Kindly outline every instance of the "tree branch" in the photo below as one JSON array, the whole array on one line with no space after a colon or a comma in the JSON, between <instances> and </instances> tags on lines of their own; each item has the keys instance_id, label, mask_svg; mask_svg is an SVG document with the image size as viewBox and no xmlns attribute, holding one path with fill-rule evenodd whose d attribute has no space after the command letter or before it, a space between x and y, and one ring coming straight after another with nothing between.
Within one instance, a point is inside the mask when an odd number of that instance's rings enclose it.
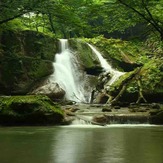
<instances>
[{"instance_id":1,"label":"tree branch","mask_svg":"<svg viewBox=\"0 0 163 163\"><path fill-rule=\"evenodd\" d=\"M161 32L162 32L162 31L159 25L155 20L152 15L144 1L145 0L142 0L142 3L144 8L149 16L153 23L153 26L155 26L155 30L156 29Z\"/></svg>"},{"instance_id":2,"label":"tree branch","mask_svg":"<svg viewBox=\"0 0 163 163\"><path fill-rule=\"evenodd\" d=\"M143 14L131 6L121 0L118 0L121 4L132 10L140 16L154 27L160 34L161 35L163 33L161 29L160 28L159 29L157 25L159 24L155 25L155 22L154 24L153 19L152 21L149 19Z\"/></svg>"},{"instance_id":3,"label":"tree branch","mask_svg":"<svg viewBox=\"0 0 163 163\"><path fill-rule=\"evenodd\" d=\"M29 12L23 12L25 13L21 13L14 16L0 21L0 25L4 23L6 23L12 20L22 16L23 15Z\"/></svg>"}]
</instances>

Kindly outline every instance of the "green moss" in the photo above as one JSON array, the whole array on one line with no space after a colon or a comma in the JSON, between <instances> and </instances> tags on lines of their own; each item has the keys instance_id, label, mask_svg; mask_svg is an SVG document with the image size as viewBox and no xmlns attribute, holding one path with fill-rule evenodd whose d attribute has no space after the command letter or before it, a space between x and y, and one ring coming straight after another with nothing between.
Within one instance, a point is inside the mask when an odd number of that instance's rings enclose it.
<instances>
[{"instance_id":1,"label":"green moss","mask_svg":"<svg viewBox=\"0 0 163 163\"><path fill-rule=\"evenodd\" d=\"M49 75L53 72L53 68L52 64L54 57L54 55L57 51L57 40L54 38L40 33L35 31L12 31L6 30L1 33L0 48L1 48L0 53L0 94L5 94L9 95L16 94L26 94L31 88L35 82Z\"/></svg>"},{"instance_id":2,"label":"green moss","mask_svg":"<svg viewBox=\"0 0 163 163\"><path fill-rule=\"evenodd\" d=\"M146 53L149 53L147 49L144 49L144 47L141 42L135 42L125 41L118 39L109 39L105 38L102 36L97 36L99 37L88 39L83 39L87 42L88 42L93 45L96 46L103 55L103 57L107 59L108 61L113 67L118 69L122 71L130 71L134 69L138 64L141 64L148 59L146 55ZM143 60L142 58L143 56Z\"/></svg>"},{"instance_id":3,"label":"green moss","mask_svg":"<svg viewBox=\"0 0 163 163\"><path fill-rule=\"evenodd\" d=\"M53 103L47 96L33 96L29 95L31 96L16 96L4 97L0 97L0 124L3 125L40 125L57 124L62 122L63 118L63 112L58 104Z\"/></svg>"},{"instance_id":4,"label":"green moss","mask_svg":"<svg viewBox=\"0 0 163 163\"><path fill-rule=\"evenodd\" d=\"M49 36L50 35L45 35L41 33L34 31L24 30L26 31L14 31L6 30L8 31L3 31L1 35L1 43L6 56L13 56L13 54L15 54L21 56L28 56L41 59L53 61L54 57L54 55L57 51L57 39L54 38Z\"/></svg>"},{"instance_id":5,"label":"green moss","mask_svg":"<svg viewBox=\"0 0 163 163\"><path fill-rule=\"evenodd\" d=\"M1 76L0 81L1 90L0 92L4 94L11 94L26 93L28 92L31 86L32 85L38 80L39 80L49 75L53 72L53 67L51 62L46 60L37 59L30 57L21 57L18 56L14 57L3 57L3 58L0 63L1 68L0 72Z\"/></svg>"},{"instance_id":6,"label":"green moss","mask_svg":"<svg viewBox=\"0 0 163 163\"><path fill-rule=\"evenodd\" d=\"M74 52L75 50L76 54L80 61L82 66L87 69L88 68L92 68L100 65L99 64L98 58L96 58L96 57L93 53L92 51L84 41L77 39L70 39L69 42L70 47Z\"/></svg>"},{"instance_id":7,"label":"green moss","mask_svg":"<svg viewBox=\"0 0 163 163\"><path fill-rule=\"evenodd\" d=\"M148 92L152 93L157 91L158 90L159 92L163 92L163 64L162 60L154 58L153 59L146 63L143 67L140 73L140 74L142 77L142 85L144 89L144 90L148 90Z\"/></svg>"},{"instance_id":8,"label":"green moss","mask_svg":"<svg viewBox=\"0 0 163 163\"><path fill-rule=\"evenodd\" d=\"M134 71L128 72L126 73L122 76L115 82L111 85L109 92L112 94L118 94L118 93L124 84L127 84L127 89L125 90L129 93L133 93L137 92L138 88L136 81L137 80L130 80L130 78L132 79L131 75L132 76L134 76L134 75L138 70L139 68L135 69Z\"/></svg>"},{"instance_id":9,"label":"green moss","mask_svg":"<svg viewBox=\"0 0 163 163\"><path fill-rule=\"evenodd\" d=\"M119 93L122 88L122 86L126 85L126 87L125 91L122 96L123 100L130 100L128 99L130 96L130 99L133 98L133 101L136 101L139 95L140 88L144 96L148 102L162 102L163 92L163 65L162 60L154 58L153 58L145 64L142 67L139 72L135 74L135 73L137 70L136 68L133 72L129 72L124 75L112 85L108 93L114 96L115 96ZM139 87L138 82L139 80L140 85ZM130 77L133 75L134 75L132 78Z\"/></svg>"}]
</instances>

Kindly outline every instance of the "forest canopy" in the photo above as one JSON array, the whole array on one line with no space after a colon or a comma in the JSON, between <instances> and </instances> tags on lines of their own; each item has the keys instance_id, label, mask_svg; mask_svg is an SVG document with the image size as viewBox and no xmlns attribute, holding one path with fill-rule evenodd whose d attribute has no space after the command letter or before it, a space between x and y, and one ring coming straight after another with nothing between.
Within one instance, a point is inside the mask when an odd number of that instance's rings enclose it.
<instances>
[{"instance_id":1,"label":"forest canopy","mask_svg":"<svg viewBox=\"0 0 163 163\"><path fill-rule=\"evenodd\" d=\"M53 33L57 37L62 37L66 38L73 37L93 37L98 35L112 33L116 31L123 33L126 29L131 28L137 25L143 24L144 28L144 32L147 34L154 33L159 37L157 38L163 40L163 21L162 17L163 13L163 0L102 0L37 0L25 0L21 1L13 0L1 0L0 5L0 28L21 28L40 31L41 32Z\"/></svg>"}]
</instances>

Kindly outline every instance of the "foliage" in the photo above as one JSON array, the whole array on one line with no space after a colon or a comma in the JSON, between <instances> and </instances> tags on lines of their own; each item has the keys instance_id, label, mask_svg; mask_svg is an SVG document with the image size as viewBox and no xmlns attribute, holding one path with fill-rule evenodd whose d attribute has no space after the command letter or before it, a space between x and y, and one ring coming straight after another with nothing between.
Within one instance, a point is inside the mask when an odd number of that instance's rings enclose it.
<instances>
[{"instance_id":1,"label":"foliage","mask_svg":"<svg viewBox=\"0 0 163 163\"><path fill-rule=\"evenodd\" d=\"M157 59L154 59L150 60L142 66L141 70L132 78L130 77L138 70L136 69L133 71L125 73L125 75L121 76L119 80L118 80L110 87L109 94L115 95L113 94L118 94L118 92L121 88L122 86L126 85L126 93L131 95L131 96L135 94L135 93L138 94L139 89L138 80L139 80L141 84L141 88L143 92L147 97L153 94L154 95L158 94L158 96L163 93L163 64L161 60ZM131 80L128 80L129 79Z\"/></svg>"},{"instance_id":2,"label":"foliage","mask_svg":"<svg viewBox=\"0 0 163 163\"><path fill-rule=\"evenodd\" d=\"M17 94L19 93L24 94L28 92L31 88L31 87L37 80L41 80L42 78L47 76L51 74L53 71L52 60L53 62L54 55L57 51L57 47L56 49L57 44L57 40L53 38L34 31L24 31L18 32L8 31L4 31L1 35L1 46L2 50L1 53L0 68L1 66L0 73L0 88L1 86L0 93L3 94Z\"/></svg>"},{"instance_id":3,"label":"foliage","mask_svg":"<svg viewBox=\"0 0 163 163\"><path fill-rule=\"evenodd\" d=\"M159 34L161 40L163 40L163 24L162 20L163 8L163 1L161 0L160 1L156 0L135 0L131 2L132 1L126 0L117 0L117 3L127 8L132 12L136 14L137 14L138 18L139 18L143 21L144 21L149 24L152 28L153 29Z\"/></svg>"},{"instance_id":4,"label":"foliage","mask_svg":"<svg viewBox=\"0 0 163 163\"><path fill-rule=\"evenodd\" d=\"M136 0L132 1L126 0L101 0L103 1L95 0L36 0L24 0L20 2L16 1L6 0L2 0L0 4L0 28L2 28L2 25L17 18L19 18L15 24L18 22L22 22L18 26L46 33L50 32L55 34L58 38L81 37L93 37L99 35L103 33L111 33L117 31L124 32L127 28L135 26L137 24L144 23L148 26L145 26L147 33L147 30L153 31L153 28L161 37L163 27L162 26L162 11L163 1L151 0L150 1L144 0ZM9 24L12 26L14 24Z\"/></svg>"},{"instance_id":5,"label":"foliage","mask_svg":"<svg viewBox=\"0 0 163 163\"><path fill-rule=\"evenodd\" d=\"M147 63L146 63L142 69L141 74L143 76L142 79L142 84L146 90L150 90L151 92L157 89L158 88L162 88L163 86L163 65L162 60L158 59L154 59L152 60L151 60ZM161 89L160 90L161 92Z\"/></svg>"},{"instance_id":6,"label":"foliage","mask_svg":"<svg viewBox=\"0 0 163 163\"><path fill-rule=\"evenodd\" d=\"M110 38L112 39L107 39L102 36L99 36L91 39L85 38L84 40L92 44L98 48L100 49L100 50L104 55L104 57L108 59L113 58L119 61L123 61L128 62L132 64L133 63L143 63L147 61L148 59L149 58L145 55L149 53L149 52L147 48L145 48L142 42L132 41L124 41L120 39L116 39Z\"/></svg>"}]
</instances>

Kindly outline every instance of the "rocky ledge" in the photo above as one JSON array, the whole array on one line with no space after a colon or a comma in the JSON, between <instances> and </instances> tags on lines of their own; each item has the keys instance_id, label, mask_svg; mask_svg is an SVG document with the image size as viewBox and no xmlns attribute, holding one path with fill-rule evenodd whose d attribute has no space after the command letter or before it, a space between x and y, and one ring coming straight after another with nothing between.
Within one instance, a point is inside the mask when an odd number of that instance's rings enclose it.
<instances>
[{"instance_id":1,"label":"rocky ledge","mask_svg":"<svg viewBox=\"0 0 163 163\"><path fill-rule=\"evenodd\" d=\"M130 104L129 106L125 107L106 105L94 104L88 105L90 104L78 105L67 105L63 107L67 116L67 123L65 124L69 124L75 119L80 119L86 122L88 122L92 124L100 125L115 124L163 124L163 105L154 103L152 104Z\"/></svg>"},{"instance_id":2,"label":"rocky ledge","mask_svg":"<svg viewBox=\"0 0 163 163\"><path fill-rule=\"evenodd\" d=\"M23 125L54 125L61 124L64 118L63 113L63 112L58 104L56 104L50 100L51 99L46 96L40 95L35 96L31 95L27 96L1 96L0 99L0 125L8 126Z\"/></svg>"}]
</instances>

